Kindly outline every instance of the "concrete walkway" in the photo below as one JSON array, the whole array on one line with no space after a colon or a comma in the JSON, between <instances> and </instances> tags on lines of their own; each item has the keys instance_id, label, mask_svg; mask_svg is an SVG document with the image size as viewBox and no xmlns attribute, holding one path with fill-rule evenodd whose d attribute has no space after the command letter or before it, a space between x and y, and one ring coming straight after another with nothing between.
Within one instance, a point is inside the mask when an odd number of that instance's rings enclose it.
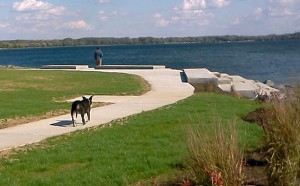
<instances>
[{"instance_id":1,"label":"concrete walkway","mask_svg":"<svg viewBox=\"0 0 300 186\"><path fill-rule=\"evenodd\" d=\"M166 69L140 70L97 70L89 68L90 69L77 69L80 71L96 71L115 72L133 74L139 75L151 84L151 90L143 95L139 96L94 96L93 101L95 102L99 101L104 102L114 102L115 104L105 106L91 109L91 120L86 125L82 125L80 116L76 119L77 127L73 127L71 120L70 114L60 116L42 120L0 130L0 151L17 147L41 141L47 138L60 135L78 130L111 122L112 120L155 109L167 105L171 104L188 97L193 94L194 89L189 83L182 82L181 77L181 70Z\"/></svg>"}]
</instances>

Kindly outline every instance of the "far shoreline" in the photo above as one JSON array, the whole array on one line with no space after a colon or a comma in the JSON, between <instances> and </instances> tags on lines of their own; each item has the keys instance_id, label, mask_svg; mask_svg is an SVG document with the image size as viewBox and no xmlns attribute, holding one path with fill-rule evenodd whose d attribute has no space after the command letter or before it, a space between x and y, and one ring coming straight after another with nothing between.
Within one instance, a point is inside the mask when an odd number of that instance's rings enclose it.
<instances>
[{"instance_id":1,"label":"far shoreline","mask_svg":"<svg viewBox=\"0 0 300 186\"><path fill-rule=\"evenodd\" d=\"M69 47L76 46L80 47L87 46L102 46L125 45L134 45L157 44L181 44L188 43L186 44L199 43L216 43L239 42L256 42L273 41L296 40L300 40L300 32L294 32L296 33L281 34L277 35L275 34L252 36L234 35L212 36L172 37L157 38L153 37L142 37L134 38L124 37L120 38L110 37L86 37L75 39L71 38L59 39L51 39L47 40L39 39L27 39L5 40L0 40L0 49L15 48L34 48L57 47Z\"/></svg>"}]
</instances>

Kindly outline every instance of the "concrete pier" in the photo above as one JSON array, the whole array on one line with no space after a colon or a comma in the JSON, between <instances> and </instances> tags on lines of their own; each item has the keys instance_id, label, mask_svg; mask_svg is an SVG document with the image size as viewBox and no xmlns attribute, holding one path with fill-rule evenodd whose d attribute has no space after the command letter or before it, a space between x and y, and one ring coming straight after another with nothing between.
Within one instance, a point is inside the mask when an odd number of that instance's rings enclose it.
<instances>
[{"instance_id":1,"label":"concrete pier","mask_svg":"<svg viewBox=\"0 0 300 186\"><path fill-rule=\"evenodd\" d=\"M166 67L162 65L102 65L100 66L95 66L94 69L129 69L163 69ZM87 69L90 67L87 65L44 65L40 68L45 69L74 69L78 70L83 69Z\"/></svg>"},{"instance_id":2,"label":"concrete pier","mask_svg":"<svg viewBox=\"0 0 300 186\"><path fill-rule=\"evenodd\" d=\"M87 69L90 67L87 65L44 65L40 68L43 69L74 69L78 70L83 69Z\"/></svg>"},{"instance_id":3,"label":"concrete pier","mask_svg":"<svg viewBox=\"0 0 300 186\"><path fill-rule=\"evenodd\" d=\"M100 66L96 66L95 69L163 69L166 67L162 65L102 65Z\"/></svg>"}]
</instances>

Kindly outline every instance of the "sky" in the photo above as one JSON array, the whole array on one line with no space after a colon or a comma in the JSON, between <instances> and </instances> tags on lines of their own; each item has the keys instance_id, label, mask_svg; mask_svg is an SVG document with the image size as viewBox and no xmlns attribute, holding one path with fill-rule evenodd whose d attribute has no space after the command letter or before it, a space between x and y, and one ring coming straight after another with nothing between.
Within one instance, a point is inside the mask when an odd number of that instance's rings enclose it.
<instances>
[{"instance_id":1,"label":"sky","mask_svg":"<svg viewBox=\"0 0 300 186\"><path fill-rule=\"evenodd\" d=\"M0 40L31 39L35 40L44 39L55 39L91 37L128 37L132 38L141 37L175 37L229 35L262 35L292 33L300 31L300 0L0 0Z\"/></svg>"}]
</instances>

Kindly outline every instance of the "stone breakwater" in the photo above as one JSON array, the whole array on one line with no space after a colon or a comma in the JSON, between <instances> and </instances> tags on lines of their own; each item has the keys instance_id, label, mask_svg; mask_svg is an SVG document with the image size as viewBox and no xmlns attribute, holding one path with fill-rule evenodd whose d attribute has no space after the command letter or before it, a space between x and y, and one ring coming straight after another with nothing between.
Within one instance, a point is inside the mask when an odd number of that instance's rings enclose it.
<instances>
[{"instance_id":1,"label":"stone breakwater","mask_svg":"<svg viewBox=\"0 0 300 186\"><path fill-rule=\"evenodd\" d=\"M26 68L24 67L16 66L12 65L0 65L0 68L6 68L13 69L17 69Z\"/></svg>"},{"instance_id":2,"label":"stone breakwater","mask_svg":"<svg viewBox=\"0 0 300 186\"><path fill-rule=\"evenodd\" d=\"M195 69L184 69L183 71L188 83L193 84L211 84L219 88L223 91L228 93L232 93L241 97L249 99L254 99L260 96L270 97L276 94L277 95L282 96L279 90L264 83L257 81L246 79L238 75L229 75L225 73L212 72L205 68L197 68Z\"/></svg>"}]
</instances>

